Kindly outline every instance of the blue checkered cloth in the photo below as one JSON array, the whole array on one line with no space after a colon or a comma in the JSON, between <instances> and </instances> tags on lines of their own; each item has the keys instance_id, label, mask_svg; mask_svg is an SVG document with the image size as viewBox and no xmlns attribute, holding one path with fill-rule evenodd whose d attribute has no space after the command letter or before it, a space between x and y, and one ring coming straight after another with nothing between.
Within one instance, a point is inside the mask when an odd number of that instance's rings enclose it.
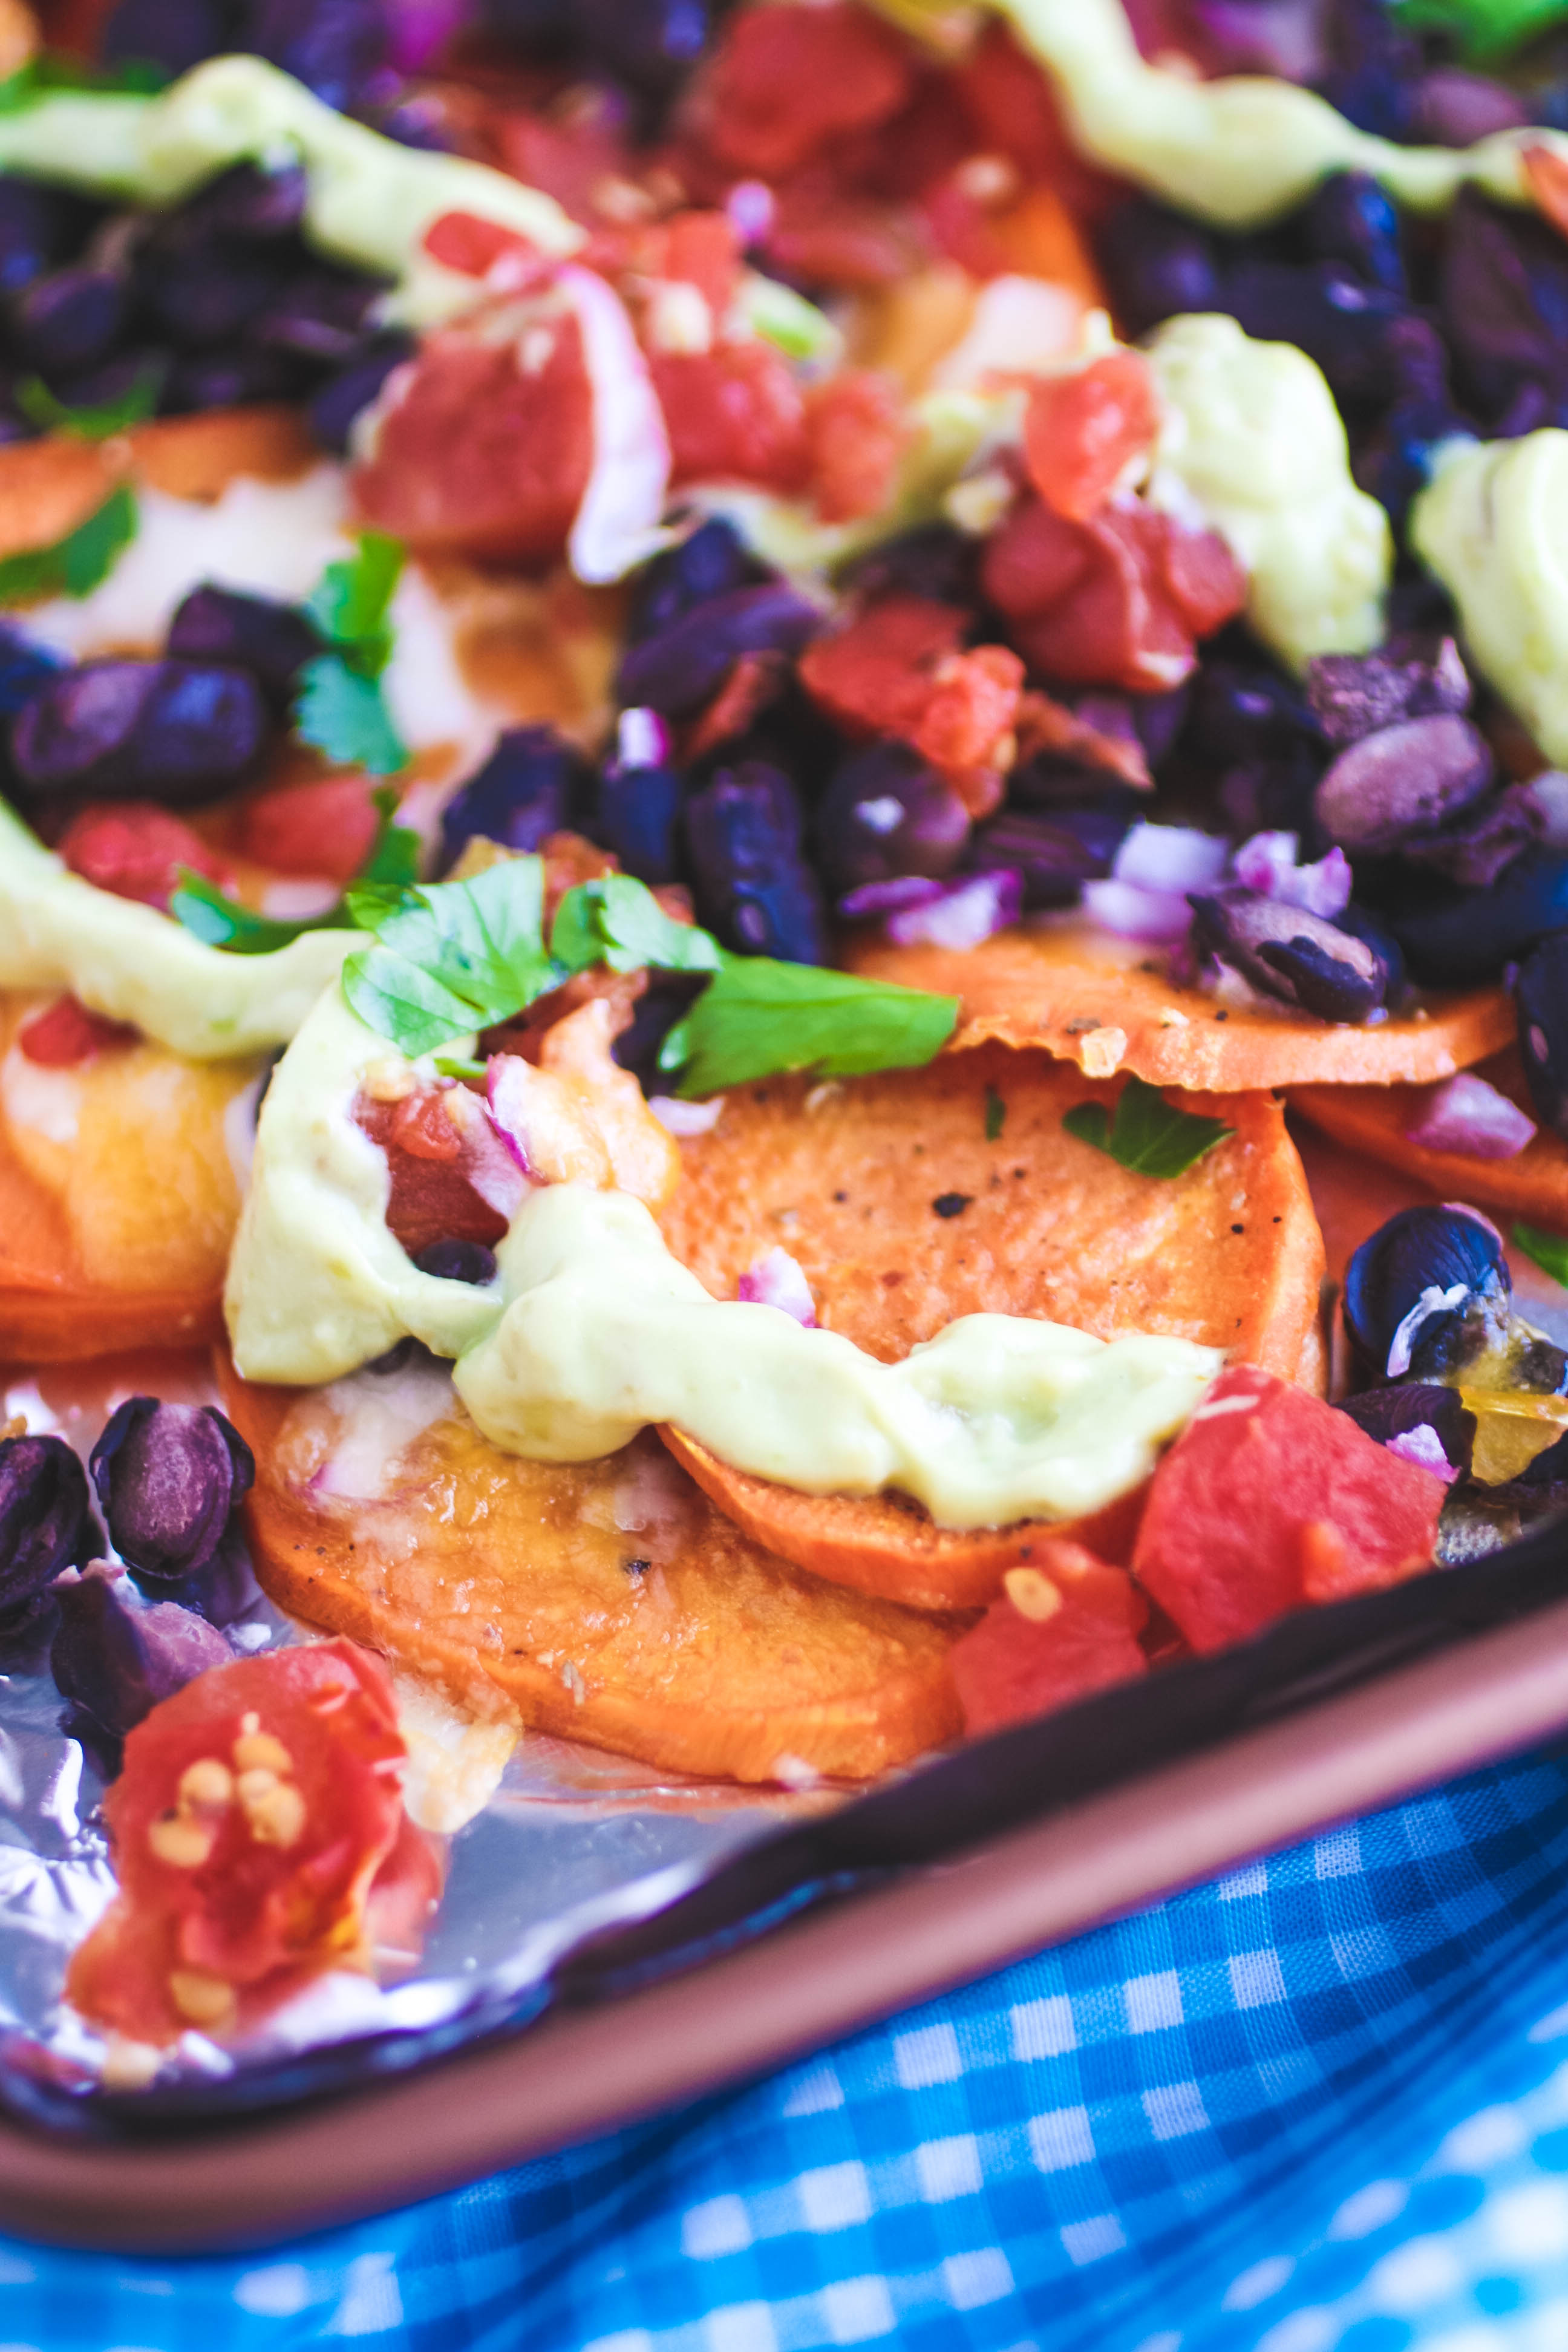
<instances>
[{"instance_id":1,"label":"blue checkered cloth","mask_svg":"<svg viewBox=\"0 0 1568 2352\"><path fill-rule=\"evenodd\" d=\"M940 2352L1568 2352L1568 1759L1555 1753L1478 1775L1248 1867L865 2032L761 2084L578 2147L395 2216L245 2260L137 2263L0 2244L0 2352L274 2352L357 2338L385 2352L807 2352L819 2346L893 2345Z\"/></svg>"}]
</instances>

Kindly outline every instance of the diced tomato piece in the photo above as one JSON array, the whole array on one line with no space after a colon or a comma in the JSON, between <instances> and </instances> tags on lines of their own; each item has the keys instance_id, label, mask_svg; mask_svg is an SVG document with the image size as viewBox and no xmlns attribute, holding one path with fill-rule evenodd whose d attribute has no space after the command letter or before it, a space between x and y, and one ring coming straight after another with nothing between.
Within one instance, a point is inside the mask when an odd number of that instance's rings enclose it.
<instances>
[{"instance_id":1,"label":"diced tomato piece","mask_svg":"<svg viewBox=\"0 0 1568 2352\"><path fill-rule=\"evenodd\" d=\"M702 90L703 127L708 144L720 159L738 171L770 179L791 171L834 135L884 122L904 102L914 82L914 58L909 44L850 0L807 7L763 3L730 16Z\"/></svg>"},{"instance_id":2,"label":"diced tomato piece","mask_svg":"<svg viewBox=\"0 0 1568 2352\"><path fill-rule=\"evenodd\" d=\"M164 2045L188 2028L220 2036L244 2030L312 1974L328 1968L370 1969L369 1905L380 1868L399 1848L404 1821L398 1771L405 1751L386 1670L356 1645L342 1639L248 1657L208 1671L156 1706L127 1738L123 1771L103 1800L120 1887L115 1902L70 1959L66 1997L100 2029ZM418 1929L405 1885L396 1903L405 1931ZM411 1857L403 1853L397 1872L407 1882Z\"/></svg>"},{"instance_id":3,"label":"diced tomato piece","mask_svg":"<svg viewBox=\"0 0 1568 2352\"><path fill-rule=\"evenodd\" d=\"M846 521L877 512L888 499L902 453L911 437L896 382L871 370L847 371L830 380L807 398L805 423L816 511L827 522Z\"/></svg>"},{"instance_id":4,"label":"diced tomato piece","mask_svg":"<svg viewBox=\"0 0 1568 2352\"><path fill-rule=\"evenodd\" d=\"M903 735L920 723L931 696L931 665L958 649L967 617L960 609L916 596L892 596L871 606L845 629L816 639L799 658L799 677L812 697L835 722L853 732Z\"/></svg>"},{"instance_id":5,"label":"diced tomato piece","mask_svg":"<svg viewBox=\"0 0 1568 2352\"><path fill-rule=\"evenodd\" d=\"M166 910L183 866L213 881L224 884L228 878L224 862L193 829L155 803L132 801L85 806L68 824L58 847L68 868L100 889Z\"/></svg>"},{"instance_id":6,"label":"diced tomato piece","mask_svg":"<svg viewBox=\"0 0 1568 2352\"><path fill-rule=\"evenodd\" d=\"M1146 1672L1146 1659L1137 1638L1148 1614L1146 1603L1125 1570L1105 1564L1087 1549L1067 1538L1049 1538L1040 1546L1039 1564L1008 1572L1006 1597L992 1604L980 1622L959 1640L950 1656L968 1734L975 1737L1045 1713L1060 1704Z\"/></svg>"},{"instance_id":7,"label":"diced tomato piece","mask_svg":"<svg viewBox=\"0 0 1568 2352\"><path fill-rule=\"evenodd\" d=\"M648 365L670 435L672 487L696 481L744 481L787 493L804 487L810 463L802 393L783 355L762 341L739 341L719 344L705 353L651 353Z\"/></svg>"},{"instance_id":8,"label":"diced tomato piece","mask_svg":"<svg viewBox=\"0 0 1568 2352\"><path fill-rule=\"evenodd\" d=\"M1025 676L1024 663L1012 650L995 645L949 656L936 670L931 695L911 740L936 767L953 772L994 767L1015 724Z\"/></svg>"},{"instance_id":9,"label":"diced tomato piece","mask_svg":"<svg viewBox=\"0 0 1568 2352\"><path fill-rule=\"evenodd\" d=\"M1152 446L1159 423L1154 386L1147 362L1138 352L1120 351L1106 354L1073 373L1040 379L1030 389L1023 433L1027 475L1047 506L1072 520L1086 520L1102 506L1131 462Z\"/></svg>"},{"instance_id":10,"label":"diced tomato piece","mask_svg":"<svg viewBox=\"0 0 1568 2352\"><path fill-rule=\"evenodd\" d=\"M691 210L678 215L649 236L657 248L642 265L650 276L692 285L702 294L716 322L722 322L733 300L740 277L741 254L739 236L728 216L720 211Z\"/></svg>"},{"instance_id":11,"label":"diced tomato piece","mask_svg":"<svg viewBox=\"0 0 1568 2352\"><path fill-rule=\"evenodd\" d=\"M1298 1605L1394 1583L1430 1566L1446 1486L1435 1475L1386 1451L1341 1412L1268 1373L1244 1365L1222 1372L1192 1422L1157 1467L1132 1559L1132 1571L1197 1651L1210 1651L1247 1635Z\"/></svg>"},{"instance_id":12,"label":"diced tomato piece","mask_svg":"<svg viewBox=\"0 0 1568 2352\"><path fill-rule=\"evenodd\" d=\"M893 284L920 268L930 248L919 215L908 207L843 191L813 176L809 181L787 185L779 191L774 217L763 243L770 266L790 278L835 287L874 289Z\"/></svg>"},{"instance_id":13,"label":"diced tomato piece","mask_svg":"<svg viewBox=\"0 0 1568 2352\"><path fill-rule=\"evenodd\" d=\"M346 883L362 869L376 835L379 822L369 782L359 774L344 774L266 789L248 796L238 812L237 845L244 856L280 875Z\"/></svg>"},{"instance_id":14,"label":"diced tomato piece","mask_svg":"<svg viewBox=\"0 0 1568 2352\"><path fill-rule=\"evenodd\" d=\"M567 120L511 109L491 118L490 130L502 165L514 177L550 194L574 219L591 227L601 220L601 197L618 184L622 194L637 169L617 129L611 108L601 109L584 108Z\"/></svg>"},{"instance_id":15,"label":"diced tomato piece","mask_svg":"<svg viewBox=\"0 0 1568 2352\"><path fill-rule=\"evenodd\" d=\"M523 276L533 268L544 266L544 257L535 244L518 231L471 214L456 212L441 215L425 235L424 248L433 260L451 270L477 278L483 278L501 260L521 264Z\"/></svg>"},{"instance_id":16,"label":"diced tomato piece","mask_svg":"<svg viewBox=\"0 0 1568 2352\"><path fill-rule=\"evenodd\" d=\"M135 1043L140 1034L133 1025L117 1023L89 1010L72 996L67 994L19 1028L16 1043L24 1057L39 1066L58 1068L76 1066L102 1051Z\"/></svg>"},{"instance_id":17,"label":"diced tomato piece","mask_svg":"<svg viewBox=\"0 0 1568 2352\"><path fill-rule=\"evenodd\" d=\"M1089 567L1093 546L1082 530L1034 497L1019 502L991 536L983 553L982 580L987 597L1012 620L1026 620L1049 610L1071 591Z\"/></svg>"},{"instance_id":18,"label":"diced tomato piece","mask_svg":"<svg viewBox=\"0 0 1568 2352\"><path fill-rule=\"evenodd\" d=\"M411 1257L440 1240L466 1240L491 1247L502 1238L524 1191L524 1178L478 1097L464 1087L421 1087L398 1100L384 1102L362 1094L354 1105L355 1124L385 1152L390 1181L387 1228Z\"/></svg>"},{"instance_id":19,"label":"diced tomato piece","mask_svg":"<svg viewBox=\"0 0 1568 2352\"><path fill-rule=\"evenodd\" d=\"M1242 610L1246 601L1247 577L1225 541L1216 532L1188 530L1169 516L1152 514L1146 530L1158 572L1166 595L1194 638L1205 637Z\"/></svg>"},{"instance_id":20,"label":"diced tomato piece","mask_svg":"<svg viewBox=\"0 0 1568 2352\"><path fill-rule=\"evenodd\" d=\"M497 341L479 330L453 330L428 337L416 360L393 373L374 414L372 455L353 469L353 488L361 520L419 550L542 563L562 553L595 459L593 401L576 320L542 307L514 337Z\"/></svg>"}]
</instances>

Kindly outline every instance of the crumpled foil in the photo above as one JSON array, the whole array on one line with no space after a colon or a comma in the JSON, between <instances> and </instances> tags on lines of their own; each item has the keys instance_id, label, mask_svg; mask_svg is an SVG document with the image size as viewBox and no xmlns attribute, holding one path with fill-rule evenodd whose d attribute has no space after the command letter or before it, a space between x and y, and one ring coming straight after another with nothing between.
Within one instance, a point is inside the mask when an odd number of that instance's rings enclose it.
<instances>
[{"instance_id":1,"label":"crumpled foil","mask_svg":"<svg viewBox=\"0 0 1568 2352\"><path fill-rule=\"evenodd\" d=\"M240 2048L186 2034L174 2060L143 2088L117 2088L100 2074L101 2047L59 2000L68 1955L110 1899L114 1885L97 1811L106 1763L69 1724L47 1671L48 1623L0 1657L0 2109L55 2130L121 2138L280 2105L417 2065L477 2039L524 2027L556 2001L605 2000L673 1969L692 1965L811 1904L921 1867L1501 1622L1568 1597L1568 1519L1542 1528L1503 1550L1356 1598L1300 1611L1216 1656L1184 1660L893 1775L870 1790L758 1790L661 1775L634 1762L546 1738L522 1738L482 1810L452 1837L446 1892L417 1964L396 1982L336 1973L321 1979ZM57 1373L0 1391L0 1411L58 1431L87 1452L112 1405L136 1390L203 1401L210 1395L201 1366L187 1357L87 1369L73 1389ZM237 1631L252 1648L310 1637L259 1596Z\"/></svg>"}]
</instances>

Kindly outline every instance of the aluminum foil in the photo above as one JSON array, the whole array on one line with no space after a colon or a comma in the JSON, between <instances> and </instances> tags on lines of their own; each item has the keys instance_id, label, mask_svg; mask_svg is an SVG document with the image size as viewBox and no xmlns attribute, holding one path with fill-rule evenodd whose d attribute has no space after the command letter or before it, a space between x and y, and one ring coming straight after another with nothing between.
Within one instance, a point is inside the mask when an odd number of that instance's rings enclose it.
<instances>
[{"instance_id":1,"label":"aluminum foil","mask_svg":"<svg viewBox=\"0 0 1568 2352\"><path fill-rule=\"evenodd\" d=\"M562 1740L523 1734L480 1811L449 1839L445 1892L416 1965L391 1982L342 1970L321 1978L241 2044L224 2047L189 2032L147 2088L126 2088L103 2044L60 1999L68 1957L114 1894L114 1880L98 1806L114 1762L64 1705L48 1672L49 1617L0 1654L0 2062L29 2105L41 2095L124 2116L127 2108L210 2107L296 2091L301 2058L317 2053L305 2076L314 2089L336 2071L321 2060L336 2051L358 2072L371 2045L382 2068L534 2012L566 1955L677 1904L737 1853L842 1800L847 1792L759 1790L686 1779ZM216 1399L202 1359L178 1356L15 1376L0 1392L0 1421L21 1412L33 1431L61 1433L85 1458L110 1412L138 1391L204 1403ZM238 1654L314 1638L258 1592L227 1633ZM419 1710L460 1739L462 1722L439 1701L398 1680Z\"/></svg>"}]
</instances>

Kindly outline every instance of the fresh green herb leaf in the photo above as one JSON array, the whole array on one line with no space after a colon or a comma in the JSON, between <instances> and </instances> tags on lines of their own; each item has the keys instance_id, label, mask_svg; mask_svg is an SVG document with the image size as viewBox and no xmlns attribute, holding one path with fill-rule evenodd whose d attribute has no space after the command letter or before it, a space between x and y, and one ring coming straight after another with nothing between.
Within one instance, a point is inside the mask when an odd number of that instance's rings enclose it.
<instances>
[{"instance_id":1,"label":"fresh green herb leaf","mask_svg":"<svg viewBox=\"0 0 1568 2352\"><path fill-rule=\"evenodd\" d=\"M680 1070L679 1093L698 1099L753 1079L784 1072L808 1071L822 1076L849 1076L885 1069L922 1066L932 1058L953 1031L959 1010L959 1000L860 979L826 969L723 954L717 974L666 1039L658 1058L662 1071Z\"/></svg>"},{"instance_id":2,"label":"fresh green herb leaf","mask_svg":"<svg viewBox=\"0 0 1568 2352\"><path fill-rule=\"evenodd\" d=\"M539 856L507 859L466 880L416 888L373 883L351 887L346 902L353 919L375 937L375 944L351 955L343 969L344 993L362 1019L413 1057L458 1035L507 1020L566 976L545 950L542 935L543 866Z\"/></svg>"},{"instance_id":3,"label":"fresh green herb leaf","mask_svg":"<svg viewBox=\"0 0 1568 2352\"><path fill-rule=\"evenodd\" d=\"M1515 1221L1511 1229L1511 1238L1515 1245L1558 1283L1568 1286L1568 1240L1523 1222Z\"/></svg>"},{"instance_id":4,"label":"fresh green herb leaf","mask_svg":"<svg viewBox=\"0 0 1568 2352\"><path fill-rule=\"evenodd\" d=\"M437 1074L464 1081L483 1081L487 1074L488 1066L486 1062L468 1057L435 1055L434 1066Z\"/></svg>"},{"instance_id":5,"label":"fresh green herb leaf","mask_svg":"<svg viewBox=\"0 0 1568 2352\"><path fill-rule=\"evenodd\" d=\"M237 954L272 953L310 930L355 928L343 899L318 917L284 921L266 917L224 893L206 878L183 867L169 908L175 919L206 943ZM372 794L379 816L378 830L362 871L362 883L400 888L417 880L420 845L418 834L394 822L398 802L395 789L382 786Z\"/></svg>"},{"instance_id":6,"label":"fresh green herb leaf","mask_svg":"<svg viewBox=\"0 0 1568 2352\"><path fill-rule=\"evenodd\" d=\"M1070 1109L1063 1116L1063 1127L1079 1139L1108 1154L1130 1171L1165 1180L1178 1176L1233 1131L1224 1122L1171 1108L1158 1089L1131 1076L1117 1102L1113 1119L1101 1103L1084 1103Z\"/></svg>"},{"instance_id":7,"label":"fresh green herb leaf","mask_svg":"<svg viewBox=\"0 0 1568 2352\"><path fill-rule=\"evenodd\" d=\"M571 973L602 961L616 971L628 972L650 967L674 971L717 971L723 954L710 935L693 925L679 923L668 915L647 886L628 876L612 875L573 887L562 898L552 930L551 953Z\"/></svg>"},{"instance_id":8,"label":"fresh green herb leaf","mask_svg":"<svg viewBox=\"0 0 1568 2352\"><path fill-rule=\"evenodd\" d=\"M329 564L304 603L304 611L328 645L363 677L375 678L383 673L392 650L392 635L387 618L392 599L404 567L405 551L401 541L382 532L369 531L360 534L354 557Z\"/></svg>"},{"instance_id":9,"label":"fresh green herb leaf","mask_svg":"<svg viewBox=\"0 0 1568 2352\"><path fill-rule=\"evenodd\" d=\"M62 593L79 599L90 593L109 573L121 551L136 534L137 511L133 494L122 484L75 530L47 547L25 551L0 561L0 606L27 604Z\"/></svg>"},{"instance_id":10,"label":"fresh green herb leaf","mask_svg":"<svg viewBox=\"0 0 1568 2352\"><path fill-rule=\"evenodd\" d=\"M1411 29L1445 32L1457 41L1465 58L1471 62L1496 62L1568 15L1568 0L1394 0L1394 16Z\"/></svg>"},{"instance_id":11,"label":"fresh green herb leaf","mask_svg":"<svg viewBox=\"0 0 1568 2352\"><path fill-rule=\"evenodd\" d=\"M377 677L363 676L339 654L324 654L305 664L294 705L293 724L296 736L336 764L360 767L370 774L387 775L405 767L409 756L393 724Z\"/></svg>"},{"instance_id":12,"label":"fresh green herb leaf","mask_svg":"<svg viewBox=\"0 0 1568 2352\"><path fill-rule=\"evenodd\" d=\"M332 927L332 916L303 921L272 919L228 897L205 877L186 867L181 867L178 885L170 900L170 912L177 921L204 943L240 955L268 954L287 946L307 930Z\"/></svg>"},{"instance_id":13,"label":"fresh green herb leaf","mask_svg":"<svg viewBox=\"0 0 1568 2352\"><path fill-rule=\"evenodd\" d=\"M153 96L167 86L171 77L165 69L150 60L128 60L115 68L98 68L65 55L46 50L37 54L0 82L0 116L24 112L49 95L61 92L91 92L100 94Z\"/></svg>"},{"instance_id":14,"label":"fresh green herb leaf","mask_svg":"<svg viewBox=\"0 0 1568 2352\"><path fill-rule=\"evenodd\" d=\"M17 386L15 397L19 409L40 429L59 431L72 437L95 442L109 438L148 418L155 411L167 371L164 362L155 359L142 370L121 394L95 405L72 407L59 401L39 377L27 378Z\"/></svg>"},{"instance_id":15,"label":"fresh green herb leaf","mask_svg":"<svg viewBox=\"0 0 1568 2352\"><path fill-rule=\"evenodd\" d=\"M984 1113L984 1136L987 1142L994 1142L1001 1138L1006 1117L1007 1108L1004 1099L994 1087L987 1086L985 1092Z\"/></svg>"}]
</instances>

